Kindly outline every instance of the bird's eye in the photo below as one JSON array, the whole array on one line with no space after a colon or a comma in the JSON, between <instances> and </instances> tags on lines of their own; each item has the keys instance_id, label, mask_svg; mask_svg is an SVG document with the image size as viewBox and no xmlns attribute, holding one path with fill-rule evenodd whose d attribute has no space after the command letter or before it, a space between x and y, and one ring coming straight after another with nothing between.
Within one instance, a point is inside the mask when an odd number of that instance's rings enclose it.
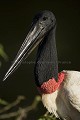
<instances>
[{"instance_id":1,"label":"bird's eye","mask_svg":"<svg viewBox=\"0 0 80 120\"><path fill-rule=\"evenodd\" d=\"M49 18L47 17L43 17L43 21L44 21Z\"/></svg>"}]
</instances>

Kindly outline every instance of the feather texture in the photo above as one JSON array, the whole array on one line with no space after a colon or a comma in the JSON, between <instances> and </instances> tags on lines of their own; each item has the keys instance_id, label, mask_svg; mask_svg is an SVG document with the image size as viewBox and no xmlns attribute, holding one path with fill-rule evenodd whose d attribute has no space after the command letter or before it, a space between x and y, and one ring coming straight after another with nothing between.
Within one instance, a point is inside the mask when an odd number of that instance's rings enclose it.
<instances>
[{"instance_id":1,"label":"feather texture","mask_svg":"<svg viewBox=\"0 0 80 120\"><path fill-rule=\"evenodd\" d=\"M64 120L80 120L80 72L76 71L69 71L65 70L62 72L65 72L65 78L59 89L54 92L50 94L43 94L42 96L42 100L44 105L48 110L50 113L54 113L56 117L60 118L59 117L59 116Z\"/></svg>"}]
</instances>

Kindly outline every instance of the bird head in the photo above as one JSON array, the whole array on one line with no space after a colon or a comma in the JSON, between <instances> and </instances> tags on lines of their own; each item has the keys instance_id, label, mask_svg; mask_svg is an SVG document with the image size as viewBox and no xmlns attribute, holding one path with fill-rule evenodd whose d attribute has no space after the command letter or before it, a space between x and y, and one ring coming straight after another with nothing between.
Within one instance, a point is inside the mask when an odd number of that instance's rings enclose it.
<instances>
[{"instance_id":1,"label":"bird head","mask_svg":"<svg viewBox=\"0 0 80 120\"><path fill-rule=\"evenodd\" d=\"M7 79L5 78L8 78L21 64L29 55L34 49L44 38L49 31L53 28L54 28L55 24L56 24L56 20L54 14L51 12L46 10L44 11L43 11L39 13L36 15L35 16L33 19L30 30L21 46L11 66L5 76L3 80L3 81Z\"/></svg>"}]
</instances>

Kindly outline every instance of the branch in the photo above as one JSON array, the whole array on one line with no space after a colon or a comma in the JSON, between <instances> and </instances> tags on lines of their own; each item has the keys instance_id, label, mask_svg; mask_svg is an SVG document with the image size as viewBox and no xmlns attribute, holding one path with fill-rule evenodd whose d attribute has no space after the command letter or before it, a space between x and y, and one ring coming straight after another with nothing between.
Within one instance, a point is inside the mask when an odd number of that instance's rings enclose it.
<instances>
[{"instance_id":1,"label":"branch","mask_svg":"<svg viewBox=\"0 0 80 120\"><path fill-rule=\"evenodd\" d=\"M23 118L27 118L28 112L30 112L30 111L35 109L40 101L41 101L41 97L39 96L35 97L35 98L32 104L33 105L31 105L27 107L18 109L18 111L7 113L0 115L0 119L5 119L15 117L17 117L17 120L22 120ZM13 103L8 105L9 106L4 107L4 109L0 110L1 114L2 113L10 109L15 106L19 103L21 103L19 102L23 99L21 97L17 97L19 98L14 102Z\"/></svg>"},{"instance_id":2,"label":"branch","mask_svg":"<svg viewBox=\"0 0 80 120\"><path fill-rule=\"evenodd\" d=\"M20 103L21 101L25 99L25 97L23 96L18 96L18 97L13 103L9 104L2 109L0 110L0 114L9 110L13 107L14 107Z\"/></svg>"}]
</instances>

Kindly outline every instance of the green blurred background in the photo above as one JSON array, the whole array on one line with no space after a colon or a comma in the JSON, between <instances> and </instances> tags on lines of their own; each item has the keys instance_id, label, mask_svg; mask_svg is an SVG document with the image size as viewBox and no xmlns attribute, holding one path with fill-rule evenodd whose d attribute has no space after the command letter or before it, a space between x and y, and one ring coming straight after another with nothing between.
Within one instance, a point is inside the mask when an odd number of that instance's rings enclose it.
<instances>
[{"instance_id":1,"label":"green blurred background","mask_svg":"<svg viewBox=\"0 0 80 120\"><path fill-rule=\"evenodd\" d=\"M26 61L28 62L23 64L22 65L12 76L11 76L4 82L2 82L2 79L4 75L8 69L16 54L19 49L29 30L30 25L35 14L39 12L41 10L50 10L55 14L57 21L56 39L57 45L58 56L59 70L60 71L64 69L74 70L78 70L80 71L80 26L80 4L79 0L32 0L34 1L28 0L11 0L13 1L7 0L1 0L0 3L0 43L3 45L6 52L9 57L9 61L7 62L4 61L3 58L0 57L0 58L2 62L2 66L0 70L0 97L6 99L7 101L11 101L17 97L15 96L21 95L25 95L27 98L27 104L31 103L31 102L35 96L35 95L39 94L36 88L34 80L34 64L37 48L36 48ZM43 107L42 105L41 108Z\"/></svg>"}]
</instances>

